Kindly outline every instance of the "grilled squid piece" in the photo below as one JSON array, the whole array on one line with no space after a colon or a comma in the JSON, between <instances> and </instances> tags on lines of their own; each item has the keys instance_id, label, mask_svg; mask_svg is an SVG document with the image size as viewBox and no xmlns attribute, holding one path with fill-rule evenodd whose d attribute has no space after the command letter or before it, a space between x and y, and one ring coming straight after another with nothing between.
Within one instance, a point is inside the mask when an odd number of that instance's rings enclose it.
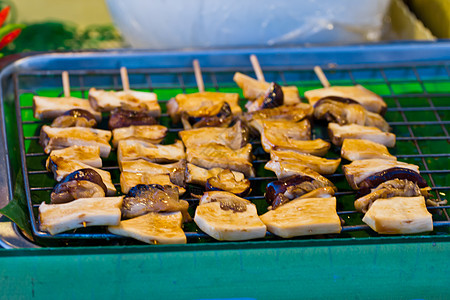
<instances>
[{"instance_id":1,"label":"grilled squid piece","mask_svg":"<svg viewBox=\"0 0 450 300\"><path fill-rule=\"evenodd\" d=\"M239 72L236 72L233 79L236 83L242 90L245 98L251 100L256 99L262 95L264 95L270 87L271 83L263 81L259 81L253 78ZM283 104L290 105L295 104L300 102L300 99L298 89L296 86L284 86L281 87L284 97Z\"/></svg>"},{"instance_id":2,"label":"grilled squid piece","mask_svg":"<svg viewBox=\"0 0 450 300\"><path fill-rule=\"evenodd\" d=\"M388 147L395 147L396 137L393 133L384 132L379 129L375 127L363 126L355 124L344 125L342 126L338 124L334 123L328 123L328 132L331 140L333 144L340 146L345 139L360 139L367 140L384 145Z\"/></svg>"},{"instance_id":3,"label":"grilled squid piece","mask_svg":"<svg viewBox=\"0 0 450 300\"><path fill-rule=\"evenodd\" d=\"M226 191L234 194L240 197L244 197L248 195L251 191L250 185L250 181L247 179L243 179L238 181L232 171L226 169L221 172L216 176L208 178L206 184L206 191Z\"/></svg>"},{"instance_id":4,"label":"grilled squid piece","mask_svg":"<svg viewBox=\"0 0 450 300\"><path fill-rule=\"evenodd\" d=\"M284 95L281 86L274 82L272 82L269 86L265 93L254 100L248 102L245 106L250 113L256 111L263 109L278 107L284 105Z\"/></svg>"},{"instance_id":5,"label":"grilled squid piece","mask_svg":"<svg viewBox=\"0 0 450 300\"><path fill-rule=\"evenodd\" d=\"M167 133L167 127L160 125L142 125L136 126L132 125L132 126L120 128L117 128L112 131L113 135L113 139L112 142L114 147L117 147L119 141L122 140L129 139L140 140L154 144L160 143L165 137Z\"/></svg>"},{"instance_id":6,"label":"grilled squid piece","mask_svg":"<svg viewBox=\"0 0 450 300\"><path fill-rule=\"evenodd\" d=\"M174 144L168 145L155 145L151 143L146 142L137 140L121 140L118 145L117 157L120 165L124 161L130 161L139 159L143 159L151 162L160 163L169 163L178 161L185 158L185 154L184 147L182 142L178 140Z\"/></svg>"},{"instance_id":7,"label":"grilled squid piece","mask_svg":"<svg viewBox=\"0 0 450 300\"><path fill-rule=\"evenodd\" d=\"M59 116L52 121L51 127L58 127L62 128L71 127L89 127L91 128L96 126L97 122L93 114L86 110L80 109L72 109Z\"/></svg>"},{"instance_id":8,"label":"grilled squid piece","mask_svg":"<svg viewBox=\"0 0 450 300\"><path fill-rule=\"evenodd\" d=\"M348 182L355 191L368 185L363 183L363 181L375 175L377 184L369 187L373 187L383 182L394 178L405 179L412 178L412 176L417 177L417 176L423 179L419 174L419 168L418 166L402 162L390 160L376 159L368 159L364 160L360 160L354 161L350 164L342 166L343 171Z\"/></svg>"},{"instance_id":9,"label":"grilled squid piece","mask_svg":"<svg viewBox=\"0 0 450 300\"><path fill-rule=\"evenodd\" d=\"M365 213L376 200L381 198L383 199L401 196L402 197L408 197L423 196L426 198L430 197L429 191L432 189L428 187L420 188L417 183L404 179L391 179L393 180L388 180L382 183L369 191L371 192L359 198L354 202L355 208L358 211Z\"/></svg>"},{"instance_id":10,"label":"grilled squid piece","mask_svg":"<svg viewBox=\"0 0 450 300\"><path fill-rule=\"evenodd\" d=\"M131 90L123 91L112 91L98 90L92 87L89 91L89 100L91 105L95 110L104 112L114 110L114 109L126 106L126 107L135 108L135 110L145 110L150 116L157 117L161 116L161 109L157 101L157 97L155 93L135 91Z\"/></svg>"},{"instance_id":11,"label":"grilled squid piece","mask_svg":"<svg viewBox=\"0 0 450 300\"><path fill-rule=\"evenodd\" d=\"M188 162L186 166L185 177L186 183L194 184L202 186L206 186L206 183L209 178L214 177L226 169L216 167L210 169L202 168ZM245 177L243 173L235 171L231 171L234 177L237 182L244 181Z\"/></svg>"},{"instance_id":12,"label":"grilled squid piece","mask_svg":"<svg viewBox=\"0 0 450 300\"><path fill-rule=\"evenodd\" d=\"M100 112L95 111L91 106L87 100L73 97L69 97L53 98L49 97L33 96L33 105L34 117L37 119L54 119L62 115L66 112L75 109L79 109L87 111L93 115L97 122L100 122L102 117Z\"/></svg>"},{"instance_id":13,"label":"grilled squid piece","mask_svg":"<svg viewBox=\"0 0 450 300\"><path fill-rule=\"evenodd\" d=\"M107 171L95 168L84 163L72 160L65 159L65 158L53 155L54 156L50 156L46 163L46 167L49 172L53 172L55 180L59 182L66 176L75 171L82 169L92 169L96 172L101 176L103 182L107 189L106 193L109 197L116 193L116 189L112 183L111 174Z\"/></svg>"},{"instance_id":14,"label":"grilled squid piece","mask_svg":"<svg viewBox=\"0 0 450 300\"><path fill-rule=\"evenodd\" d=\"M345 98L350 98L355 101L362 105L366 110L383 115L387 109L387 105L381 97L360 85L356 85L354 86L335 86L307 91L304 93L310 104L313 105L322 98L331 96L335 96Z\"/></svg>"},{"instance_id":15,"label":"grilled squid piece","mask_svg":"<svg viewBox=\"0 0 450 300\"><path fill-rule=\"evenodd\" d=\"M195 129L180 131L179 135L184 144L187 148L193 148L198 146L207 144L214 143L226 146L234 150L237 150L246 145L248 141L248 132L242 125L241 121L237 121L236 124L229 128L212 127Z\"/></svg>"},{"instance_id":16,"label":"grilled squid piece","mask_svg":"<svg viewBox=\"0 0 450 300\"><path fill-rule=\"evenodd\" d=\"M366 126L371 126L376 127L383 131L388 132L390 129L389 124L378 114L367 111L362 105L352 99L333 96L328 96L323 98L322 98L314 104L314 117L317 119L337 123L340 125L351 124L356 124Z\"/></svg>"},{"instance_id":17,"label":"grilled squid piece","mask_svg":"<svg viewBox=\"0 0 450 300\"><path fill-rule=\"evenodd\" d=\"M390 160L397 160L397 158L389 153L386 146L378 143L367 140L353 139L344 139L341 150L341 157L351 161L367 159L374 159L376 158Z\"/></svg>"},{"instance_id":18,"label":"grilled squid piece","mask_svg":"<svg viewBox=\"0 0 450 300\"><path fill-rule=\"evenodd\" d=\"M308 154L304 154L292 151L273 150L270 153L271 160L276 161L283 161L296 162L312 169L320 174L327 175L335 173L342 159L327 159Z\"/></svg>"},{"instance_id":19,"label":"grilled squid piece","mask_svg":"<svg viewBox=\"0 0 450 300\"><path fill-rule=\"evenodd\" d=\"M294 175L269 183L266 188L265 198L267 203L271 205L271 209L275 209L280 206L294 199L310 193L316 190L321 189L317 194L325 193L328 195L333 196L335 192L332 184L314 179L315 178L305 175Z\"/></svg>"},{"instance_id":20,"label":"grilled squid piece","mask_svg":"<svg viewBox=\"0 0 450 300\"><path fill-rule=\"evenodd\" d=\"M209 192L205 192L200 201L195 213L194 221L201 230L210 236L217 240L236 241L263 238L266 233L266 227L259 218L255 205L249 201L227 192L213 191Z\"/></svg>"},{"instance_id":21,"label":"grilled squid piece","mask_svg":"<svg viewBox=\"0 0 450 300\"><path fill-rule=\"evenodd\" d=\"M147 160L140 159L133 161L122 161L119 166L121 172L136 173L144 173L156 175L169 175L170 181L175 184L181 187L185 187L185 180L186 160L181 160L175 163L169 164L158 164L146 161Z\"/></svg>"},{"instance_id":22,"label":"grilled squid piece","mask_svg":"<svg viewBox=\"0 0 450 300\"><path fill-rule=\"evenodd\" d=\"M254 177L255 175L253 167L251 162L253 157L252 152L252 145L248 144L238 150L234 150L223 145L210 143L212 144L209 144L187 149L186 153L187 161L193 164L207 169L218 168L228 169L243 173L247 177Z\"/></svg>"},{"instance_id":23,"label":"grilled squid piece","mask_svg":"<svg viewBox=\"0 0 450 300\"><path fill-rule=\"evenodd\" d=\"M136 110L132 108L126 107L120 107L122 108L117 108L112 111L109 120L108 125L111 130L124 127L128 127L134 125L136 126L141 125L156 125L157 123L156 118L150 115L148 111L142 110Z\"/></svg>"},{"instance_id":24,"label":"grilled squid piece","mask_svg":"<svg viewBox=\"0 0 450 300\"><path fill-rule=\"evenodd\" d=\"M303 165L293 161L277 161L269 160L264 167L265 169L273 171L276 175L278 179L283 179L290 176L295 175L307 176L321 182L326 186L332 187L337 190L331 182L326 178L318 173L307 167L303 166Z\"/></svg>"},{"instance_id":25,"label":"grilled squid piece","mask_svg":"<svg viewBox=\"0 0 450 300\"><path fill-rule=\"evenodd\" d=\"M109 142L111 138L111 131L90 128L82 127L58 128L53 128L44 124L41 129L39 142L44 148L45 153L48 154L53 150L57 149L61 149L75 145L82 146L98 146L100 149L100 156L104 157L108 157L111 150Z\"/></svg>"},{"instance_id":26,"label":"grilled squid piece","mask_svg":"<svg viewBox=\"0 0 450 300\"><path fill-rule=\"evenodd\" d=\"M118 225L121 218L121 209L123 196L119 197L82 198L67 203L57 204L46 204L44 201L39 207L39 216L40 230L47 231L52 235L70 230L87 226L101 226Z\"/></svg>"},{"instance_id":27,"label":"grilled squid piece","mask_svg":"<svg viewBox=\"0 0 450 300\"><path fill-rule=\"evenodd\" d=\"M230 106L227 102L223 102L216 105L198 108L200 109L196 111L186 111L182 112L181 116L181 120L184 128L186 130L194 128L211 127L227 127L231 123L233 119L233 115Z\"/></svg>"},{"instance_id":28,"label":"grilled squid piece","mask_svg":"<svg viewBox=\"0 0 450 300\"><path fill-rule=\"evenodd\" d=\"M255 120L284 120L296 122L302 120L307 117L312 117L314 109L310 104L300 103L302 102L291 105L283 105L278 107L262 109L254 112L244 114L243 119L248 122Z\"/></svg>"},{"instance_id":29,"label":"grilled squid piece","mask_svg":"<svg viewBox=\"0 0 450 300\"><path fill-rule=\"evenodd\" d=\"M102 160L100 156L100 148L97 146L82 146L74 145L63 149L55 150L51 151L48 159L53 156L63 157L67 160L75 160L96 168L102 168ZM47 164L48 166L48 161Z\"/></svg>"},{"instance_id":30,"label":"grilled squid piece","mask_svg":"<svg viewBox=\"0 0 450 300\"><path fill-rule=\"evenodd\" d=\"M239 94L235 93L204 92L199 93L185 94L179 94L174 98L170 99L167 103L167 111L169 115L174 123L178 123L183 112L187 112L189 114L192 112L198 112L204 110L210 111L211 107L222 106L225 101L228 104L231 111L232 115L238 115L242 114L242 110L238 102L239 98Z\"/></svg>"},{"instance_id":31,"label":"grilled squid piece","mask_svg":"<svg viewBox=\"0 0 450 300\"><path fill-rule=\"evenodd\" d=\"M139 184L132 188L123 199L122 208L121 210L123 218L132 218L143 215L150 212L173 212L180 211L182 214L185 221L189 221L191 219L187 210L189 206L188 202L184 200L180 200L178 196L178 189L175 187L159 185L160 184L147 184L149 185Z\"/></svg>"},{"instance_id":32,"label":"grilled squid piece","mask_svg":"<svg viewBox=\"0 0 450 300\"><path fill-rule=\"evenodd\" d=\"M310 235L325 234L340 233L342 229L340 219L336 211L336 197L327 197L325 198L297 198L273 210L270 210L261 216L261 219L267 227L268 231L280 237L287 238Z\"/></svg>"},{"instance_id":33,"label":"grilled squid piece","mask_svg":"<svg viewBox=\"0 0 450 300\"><path fill-rule=\"evenodd\" d=\"M66 203L81 198L95 198L104 197L107 192L107 188L103 182L102 178L94 169L81 169L71 173L63 178L54 188L50 196L52 204Z\"/></svg>"}]
</instances>

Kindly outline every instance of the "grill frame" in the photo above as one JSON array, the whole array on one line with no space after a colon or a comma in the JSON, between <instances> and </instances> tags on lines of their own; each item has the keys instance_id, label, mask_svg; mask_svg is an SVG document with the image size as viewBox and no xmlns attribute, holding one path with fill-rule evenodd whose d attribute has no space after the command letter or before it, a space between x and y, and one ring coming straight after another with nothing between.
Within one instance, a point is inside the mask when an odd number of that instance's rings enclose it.
<instances>
[{"instance_id":1,"label":"grill frame","mask_svg":"<svg viewBox=\"0 0 450 300\"><path fill-rule=\"evenodd\" d=\"M443 66L447 72L446 82L450 80L449 63L447 60L435 62L418 62L379 64L353 64L323 67L325 73L332 74L337 71L348 71L352 83L361 82L353 75L353 71L373 69L379 69L385 83L389 88L390 95L381 95L386 98L392 98L398 106L394 108L389 107L388 111L400 113L404 121L390 122L391 126L407 126L411 137L398 138L397 141L413 141L419 154L410 154L398 155L399 159L417 158L421 159L425 167L422 173L426 175L430 181L433 189L442 190L449 190L449 186L439 187L435 186L432 175L438 173L449 174L450 170L433 170L428 168L426 158L437 157L449 157L449 153L424 154L418 142L432 140L450 140L446 127L450 122L439 118L439 111L450 109L446 106L435 106L432 97L450 97L450 93L431 94L427 92L426 87L427 80L423 81L416 68L431 66ZM37 137L25 138L22 125L34 123L22 123L21 109L19 98L22 93L30 90L20 88L19 80L21 76L37 76L58 77L64 69L54 69L52 70L21 70L12 74L15 87L16 113L22 165L24 173L25 190L29 207L29 211L32 217L32 227L35 235L42 238L75 239L114 239L118 237L110 234L61 234L54 236L39 231L36 222L37 218L32 209L37 206L31 203L30 186L26 163L26 157L41 155L38 153L30 155L25 154L25 140L35 140ZM413 63L413 72L416 76L416 82L420 84L425 93L419 94L411 94L397 95L391 86L397 82L388 79L385 69L390 70L394 68L409 68ZM429 111L433 112L437 117L437 121L425 122L412 122L407 119L406 112L419 110L416 108L402 108L399 98L426 98L430 105ZM155 74L161 72L165 73L169 72L176 73L182 91L187 92L196 85L192 83L193 69L189 67L182 68L149 68L129 69L130 76L145 73ZM113 83L112 89L120 89L119 82L119 73L118 69L80 70L70 70L71 76L82 78L89 75L109 75L113 77ZM262 63L264 71L268 73L299 72L312 72L312 65L295 65L290 67L282 66L266 66ZM444 136L416 136L411 126L417 125L437 125L443 128ZM210 73L239 71L244 72L252 72L249 66L243 67L211 67L201 68L204 74L208 79ZM342 232L367 230L368 226L361 225L359 226L344 226ZM210 82L206 81L206 86L219 90L220 84L212 78ZM83 96L87 96L87 90L90 86L86 86L74 89L73 91L81 92ZM435 222L435 227L450 226L448 216L446 221ZM188 233L188 238L202 238L204 234ZM150 81L149 90L166 87L154 85ZM346 238L326 238L325 243L335 240L346 240ZM144 87L138 84L134 85L131 79L132 88L139 89ZM343 211L340 215L356 213L352 211ZM449 205L436 209L449 210ZM349 194L345 191L338 194L339 196ZM184 74L191 74L187 81ZM342 177L341 174L330 177ZM106 170L118 167L107 167ZM78 82L84 82L80 78ZM170 132L176 132L176 128ZM283 84L287 82L282 79Z\"/></svg>"}]
</instances>

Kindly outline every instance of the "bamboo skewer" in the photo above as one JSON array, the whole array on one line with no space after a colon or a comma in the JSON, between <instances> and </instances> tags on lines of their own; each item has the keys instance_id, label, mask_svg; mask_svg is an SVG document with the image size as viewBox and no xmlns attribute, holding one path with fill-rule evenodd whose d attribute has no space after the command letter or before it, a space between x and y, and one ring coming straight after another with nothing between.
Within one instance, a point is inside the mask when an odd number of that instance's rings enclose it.
<instances>
[{"instance_id":1,"label":"bamboo skewer","mask_svg":"<svg viewBox=\"0 0 450 300\"><path fill-rule=\"evenodd\" d=\"M320 66L315 66L314 69L314 71L316 75L319 79L322 85L326 88L330 87L331 85L325 75L323 71Z\"/></svg>"},{"instance_id":2,"label":"bamboo skewer","mask_svg":"<svg viewBox=\"0 0 450 300\"><path fill-rule=\"evenodd\" d=\"M121 67L120 70L121 79L124 91L128 91L130 90L130 86L129 81L127 69L126 67Z\"/></svg>"},{"instance_id":3,"label":"bamboo skewer","mask_svg":"<svg viewBox=\"0 0 450 300\"><path fill-rule=\"evenodd\" d=\"M264 75L262 71L261 67L257 58L256 55L252 54L251 56L250 54L250 60L255 73L258 81L265 81Z\"/></svg>"},{"instance_id":4,"label":"bamboo skewer","mask_svg":"<svg viewBox=\"0 0 450 300\"><path fill-rule=\"evenodd\" d=\"M197 84L199 92L204 92L205 90L204 83L203 79L199 62L197 59L194 59L193 61L193 65L195 77Z\"/></svg>"},{"instance_id":5,"label":"bamboo skewer","mask_svg":"<svg viewBox=\"0 0 450 300\"><path fill-rule=\"evenodd\" d=\"M70 86L69 75L68 71L63 71L62 74L62 80L64 95L64 97L69 97L71 96L70 91Z\"/></svg>"}]
</instances>

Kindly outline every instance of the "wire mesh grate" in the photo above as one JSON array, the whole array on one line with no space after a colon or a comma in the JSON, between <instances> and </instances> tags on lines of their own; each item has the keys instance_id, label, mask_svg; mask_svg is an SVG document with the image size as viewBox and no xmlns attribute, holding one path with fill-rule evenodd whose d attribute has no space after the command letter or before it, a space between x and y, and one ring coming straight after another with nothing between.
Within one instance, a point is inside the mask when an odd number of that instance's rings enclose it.
<instances>
[{"instance_id":1,"label":"wire mesh grate","mask_svg":"<svg viewBox=\"0 0 450 300\"><path fill-rule=\"evenodd\" d=\"M448 133L450 110L450 76L448 62L384 65L353 65L324 68L324 71L332 85L349 85L360 84L382 96L388 104L386 118L397 137L397 145L391 151L399 160L418 165L423 175L439 200L448 199L450 173L448 161L450 137ZM45 168L46 156L38 142L40 128L45 122L33 118L32 103L32 95L55 96L63 96L60 80L61 70L44 71L37 70L14 74L16 112L20 141L20 151L24 175L25 189L33 232L36 236L44 238L77 239L102 239L127 240L106 232L104 228L80 229L70 233L64 233L53 236L39 230L37 209L41 202L48 200L51 191L56 183L52 175ZM167 100L179 93L197 92L193 69L189 68L163 69L143 69L128 69L132 89L156 92L164 113ZM341 234L316 237L303 237L298 239L318 238L323 239L335 238L340 239L380 236L370 230L362 221L362 214L354 210L353 204L355 191L351 190L340 168L336 174L327 176L340 190L336 193L338 214L345 223ZM75 70L70 72L73 96L86 98L91 87L116 90L121 90L119 70ZM307 90L321 87L311 68L293 66L288 68L274 67L264 68L266 80L279 82L285 85L297 85L301 96ZM253 162L257 176L251 179L253 192L247 199L255 203L260 214L266 211L266 204L264 198L264 190L267 183L276 179L273 173L262 168L269 158L263 151L259 141L252 141L257 159ZM245 103L242 93L232 80L234 72L239 71L253 76L250 68L203 68L203 74L206 91L235 92L240 93L241 104ZM450 236L450 220L448 215L449 205L437 207L429 207L429 211L433 213L434 231L428 235L444 234ZM109 158L103 160L103 169L111 172L114 185L120 190L119 177L119 169L113 153ZM193 223L184 227L189 241L208 241L207 237ZM160 124L170 127L165 143L171 143L176 137L181 125L172 125L167 115L163 113ZM325 129L314 125L313 137L330 141ZM332 147L326 158L339 158L339 149ZM185 195L184 199L190 202L191 210L195 208L198 199ZM268 233L267 239L278 239ZM107 129L104 121L99 127Z\"/></svg>"}]
</instances>

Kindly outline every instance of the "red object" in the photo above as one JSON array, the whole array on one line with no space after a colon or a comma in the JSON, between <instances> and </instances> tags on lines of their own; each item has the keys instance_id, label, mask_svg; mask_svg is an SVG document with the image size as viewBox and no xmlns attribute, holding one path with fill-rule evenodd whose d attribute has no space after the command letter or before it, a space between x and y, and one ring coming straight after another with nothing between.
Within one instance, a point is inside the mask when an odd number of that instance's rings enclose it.
<instances>
[{"instance_id":1,"label":"red object","mask_svg":"<svg viewBox=\"0 0 450 300\"><path fill-rule=\"evenodd\" d=\"M20 33L22 29L18 28L10 32L3 37L0 41L0 49L1 49L6 46L6 45L14 40Z\"/></svg>"},{"instance_id":2,"label":"red object","mask_svg":"<svg viewBox=\"0 0 450 300\"><path fill-rule=\"evenodd\" d=\"M1 10L0 13L0 28L3 25L8 15L10 10L10 6L7 6Z\"/></svg>"}]
</instances>

